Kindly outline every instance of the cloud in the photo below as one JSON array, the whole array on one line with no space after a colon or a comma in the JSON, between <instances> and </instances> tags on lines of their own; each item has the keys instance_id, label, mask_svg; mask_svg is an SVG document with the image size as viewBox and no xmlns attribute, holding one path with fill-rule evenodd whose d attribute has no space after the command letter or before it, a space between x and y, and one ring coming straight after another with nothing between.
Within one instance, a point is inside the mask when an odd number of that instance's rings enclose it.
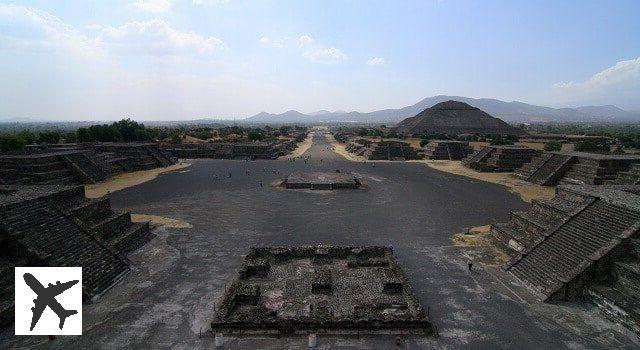
<instances>
[{"instance_id":1,"label":"cloud","mask_svg":"<svg viewBox=\"0 0 640 350\"><path fill-rule=\"evenodd\" d=\"M571 89L594 90L602 89L607 87L626 84L640 81L640 56L639 58L623 61L618 61L615 65L604 70L592 76L586 81L577 83L575 82L561 82L553 85L553 89L566 90Z\"/></svg>"},{"instance_id":2,"label":"cloud","mask_svg":"<svg viewBox=\"0 0 640 350\"><path fill-rule=\"evenodd\" d=\"M303 35L299 37L298 42L300 47L307 47L311 45L313 45L314 41L310 36L306 35Z\"/></svg>"},{"instance_id":3,"label":"cloud","mask_svg":"<svg viewBox=\"0 0 640 350\"><path fill-rule=\"evenodd\" d=\"M637 96L640 96L640 57L634 59L619 61L612 66L601 71L593 75L584 81L578 82L571 81L555 83L550 90L554 98L560 102L581 103L587 103L591 104L602 103L606 104L615 103L624 106L637 106Z\"/></svg>"},{"instance_id":4,"label":"cloud","mask_svg":"<svg viewBox=\"0 0 640 350\"><path fill-rule=\"evenodd\" d=\"M167 0L137 0L130 4L131 7L137 9L141 11L153 13L160 13L167 12L171 10L172 5L171 1Z\"/></svg>"},{"instance_id":5,"label":"cloud","mask_svg":"<svg viewBox=\"0 0 640 350\"><path fill-rule=\"evenodd\" d=\"M188 56L194 54L202 55L226 49L226 45L221 39L214 37L205 37L192 31L184 32L174 29L161 19L152 19L154 20L140 22L136 21L127 23L117 27L105 27L98 38L98 42L113 52L121 54L139 54L155 56Z\"/></svg>"},{"instance_id":6,"label":"cloud","mask_svg":"<svg viewBox=\"0 0 640 350\"><path fill-rule=\"evenodd\" d=\"M314 39L307 35L303 35L299 37L298 42L300 49L302 49L302 56L305 57L311 61L316 63L331 64L339 63L347 60L347 56L341 49L333 47L326 47L316 44Z\"/></svg>"},{"instance_id":7,"label":"cloud","mask_svg":"<svg viewBox=\"0 0 640 350\"><path fill-rule=\"evenodd\" d=\"M98 55L100 50L95 44L94 40L86 36L76 28L63 22L60 18L52 14L32 8L14 5L0 4L0 21L3 25L3 30L0 34L0 47L21 50L61 50L70 51L76 54L94 56Z\"/></svg>"},{"instance_id":8,"label":"cloud","mask_svg":"<svg viewBox=\"0 0 640 350\"><path fill-rule=\"evenodd\" d=\"M0 21L4 28L0 36L0 48L22 51L59 51L67 56L71 51L76 55L94 58L105 58L110 55L174 56L192 56L205 55L226 49L226 44L220 39L212 36L206 37L192 31L181 31L172 27L162 19L129 22L116 27L108 26L104 27L94 24L86 27L84 32L91 33L91 37L85 34L75 27L65 23L59 18L49 13L26 7L0 4Z\"/></svg>"},{"instance_id":9,"label":"cloud","mask_svg":"<svg viewBox=\"0 0 640 350\"><path fill-rule=\"evenodd\" d=\"M286 37L281 39L275 38L277 39L273 39L266 36L262 36L259 40L259 41L262 45L269 46L277 48L282 48L284 47L286 43L290 38Z\"/></svg>"},{"instance_id":10,"label":"cloud","mask_svg":"<svg viewBox=\"0 0 640 350\"><path fill-rule=\"evenodd\" d=\"M367 65L372 66L378 66L383 65L387 62L386 61L384 58L378 57L373 57L373 58L367 61L366 62Z\"/></svg>"},{"instance_id":11,"label":"cloud","mask_svg":"<svg viewBox=\"0 0 640 350\"><path fill-rule=\"evenodd\" d=\"M307 52L306 51L303 55L312 61L312 62L329 64L341 62L347 60L347 56L338 48L330 47L332 48L322 48Z\"/></svg>"}]
</instances>

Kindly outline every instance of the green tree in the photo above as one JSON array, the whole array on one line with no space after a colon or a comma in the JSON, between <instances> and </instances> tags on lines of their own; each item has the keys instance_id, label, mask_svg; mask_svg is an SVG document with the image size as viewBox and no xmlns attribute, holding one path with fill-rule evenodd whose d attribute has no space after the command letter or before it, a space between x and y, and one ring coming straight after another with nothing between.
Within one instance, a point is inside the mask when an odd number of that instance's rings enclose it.
<instances>
[{"instance_id":1,"label":"green tree","mask_svg":"<svg viewBox=\"0 0 640 350\"><path fill-rule=\"evenodd\" d=\"M550 141L545 144L544 149L546 151L559 151L562 149L562 145L560 142L556 141Z\"/></svg>"},{"instance_id":2,"label":"green tree","mask_svg":"<svg viewBox=\"0 0 640 350\"><path fill-rule=\"evenodd\" d=\"M606 153L610 152L610 146L605 139L591 138L578 142L575 147L575 151L591 152L600 153Z\"/></svg>"},{"instance_id":3,"label":"green tree","mask_svg":"<svg viewBox=\"0 0 640 350\"><path fill-rule=\"evenodd\" d=\"M9 151L20 150L26 144L25 140L18 135L12 134L2 134L0 137L0 151L4 152Z\"/></svg>"},{"instance_id":4,"label":"green tree","mask_svg":"<svg viewBox=\"0 0 640 350\"><path fill-rule=\"evenodd\" d=\"M38 142L42 144L55 144L59 142L61 138L61 136L60 132L56 131L43 131L39 133L38 138Z\"/></svg>"},{"instance_id":5,"label":"green tree","mask_svg":"<svg viewBox=\"0 0 640 350\"><path fill-rule=\"evenodd\" d=\"M264 136L261 130L259 129L251 129L248 134L248 137L250 141L260 141L264 139Z\"/></svg>"}]
</instances>

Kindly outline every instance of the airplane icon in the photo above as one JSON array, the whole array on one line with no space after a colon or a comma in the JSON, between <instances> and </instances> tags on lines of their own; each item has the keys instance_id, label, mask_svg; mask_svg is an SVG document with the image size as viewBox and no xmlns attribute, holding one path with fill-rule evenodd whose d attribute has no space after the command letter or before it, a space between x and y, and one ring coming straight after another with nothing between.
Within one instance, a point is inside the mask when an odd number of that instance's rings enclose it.
<instances>
[{"instance_id":1,"label":"airplane icon","mask_svg":"<svg viewBox=\"0 0 640 350\"><path fill-rule=\"evenodd\" d=\"M67 317L72 315L77 314L77 310L67 310L54 298L79 282L79 280L74 280L63 283L57 280L56 285L49 283L46 289L31 273L25 273L23 277L27 285L37 294L37 298L33 300L35 305L31 309L33 313L30 330L32 331L39 320L44 310L48 306L53 311L55 312L60 320L59 327L62 330L65 321Z\"/></svg>"}]
</instances>

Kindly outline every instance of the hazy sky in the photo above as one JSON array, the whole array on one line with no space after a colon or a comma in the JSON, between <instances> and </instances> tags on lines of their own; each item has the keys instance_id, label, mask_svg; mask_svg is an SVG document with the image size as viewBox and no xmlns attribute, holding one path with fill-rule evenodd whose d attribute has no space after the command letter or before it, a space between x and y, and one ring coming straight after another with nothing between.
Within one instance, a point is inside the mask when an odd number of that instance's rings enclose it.
<instances>
[{"instance_id":1,"label":"hazy sky","mask_svg":"<svg viewBox=\"0 0 640 350\"><path fill-rule=\"evenodd\" d=\"M0 119L23 117L46 119L101 120L128 116L141 120L212 118L243 118L262 111L281 113L289 108L309 112L320 109L368 111L410 105L427 96L443 94L494 98L554 106L615 104L622 108L640 110L640 1L423 0L417 1L301 1L237 0L20 1L0 2Z\"/></svg>"}]
</instances>

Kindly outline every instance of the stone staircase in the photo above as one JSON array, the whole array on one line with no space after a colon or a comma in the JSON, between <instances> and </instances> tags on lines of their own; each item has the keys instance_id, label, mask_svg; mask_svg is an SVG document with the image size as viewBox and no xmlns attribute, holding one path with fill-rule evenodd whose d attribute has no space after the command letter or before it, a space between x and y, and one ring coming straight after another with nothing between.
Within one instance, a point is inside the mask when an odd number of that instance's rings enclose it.
<instances>
[{"instance_id":1,"label":"stone staircase","mask_svg":"<svg viewBox=\"0 0 640 350\"><path fill-rule=\"evenodd\" d=\"M575 160L574 156L562 154L551 154L551 156L542 156L538 159L547 159L536 168L534 162L525 165L525 166L530 166L519 173L524 176L528 171L531 174L525 179L530 182L542 185L555 185L558 181L572 165ZM528 169L536 169L532 171Z\"/></svg>"},{"instance_id":2,"label":"stone staircase","mask_svg":"<svg viewBox=\"0 0 640 350\"><path fill-rule=\"evenodd\" d=\"M549 200L533 200L530 211L520 211L510 212L508 223L498 223L492 225L492 232L497 244L502 247L509 256L514 257L526 251L550 234L551 230L560 224L566 221L584 206L592 201L590 197L570 192L562 188L558 188L556 196Z\"/></svg>"},{"instance_id":3,"label":"stone staircase","mask_svg":"<svg viewBox=\"0 0 640 350\"><path fill-rule=\"evenodd\" d=\"M85 301L107 289L121 275L128 271L128 265L126 261L108 247L99 239L95 237L62 211L47 201L40 198L9 204L0 209L2 231L7 232L7 239L13 240L26 248L41 261L51 266L83 266L83 297Z\"/></svg>"},{"instance_id":4,"label":"stone staircase","mask_svg":"<svg viewBox=\"0 0 640 350\"><path fill-rule=\"evenodd\" d=\"M525 180L529 178L542 166L553 156L553 153L544 152L540 155L532 158L531 162L525 164L520 168L515 171L515 175Z\"/></svg>"},{"instance_id":5,"label":"stone staircase","mask_svg":"<svg viewBox=\"0 0 640 350\"><path fill-rule=\"evenodd\" d=\"M627 255L630 243L640 231L640 197L628 193L620 194L613 192L601 196L596 194L590 196L588 191L574 191L564 187L565 195L560 194L551 202L540 202L535 204L529 213L527 223L536 222L540 229L531 230L529 226L516 227L515 231L523 235L522 231L529 229L534 238L522 245L524 246L505 268L544 296L544 300L580 300L584 298L586 288L594 281L606 280L608 271L615 267L618 277L622 268L628 270L626 265L622 265L617 262L618 257ZM616 200L623 199L632 202L630 206ZM547 217L546 221L530 220L542 218L543 212ZM638 276L633 274L626 274L633 279ZM501 226L496 226L496 231L500 231ZM497 239L504 242L501 236ZM575 202L576 197L582 199ZM541 231L543 236L537 236Z\"/></svg>"},{"instance_id":6,"label":"stone staircase","mask_svg":"<svg viewBox=\"0 0 640 350\"><path fill-rule=\"evenodd\" d=\"M155 158L162 167L166 167L174 164L174 162L164 155L158 148L147 146L145 146L145 149L148 153L149 154Z\"/></svg>"},{"instance_id":7,"label":"stone staircase","mask_svg":"<svg viewBox=\"0 0 640 350\"><path fill-rule=\"evenodd\" d=\"M470 166L468 165L476 163L478 162L485 158L488 154L492 152L493 149L489 147L483 147L483 148L476 152L472 154L467 158L463 160L464 164Z\"/></svg>"},{"instance_id":8,"label":"stone staircase","mask_svg":"<svg viewBox=\"0 0 640 350\"><path fill-rule=\"evenodd\" d=\"M150 231L149 222L133 223L131 220L131 216L130 212L115 213L110 207L109 197L103 197L98 199L87 200L79 205L68 210L70 214L85 225L87 229L93 232L105 242L113 249L121 254L126 254L136 249L154 237Z\"/></svg>"},{"instance_id":9,"label":"stone staircase","mask_svg":"<svg viewBox=\"0 0 640 350\"><path fill-rule=\"evenodd\" d=\"M443 140L433 140L424 147L424 154L427 159L438 160L461 160L465 158L470 154L473 153L473 149L468 144L468 142Z\"/></svg>"},{"instance_id":10,"label":"stone staircase","mask_svg":"<svg viewBox=\"0 0 640 350\"><path fill-rule=\"evenodd\" d=\"M75 153L71 153L61 156L61 157L78 177L82 178L84 183L95 183L103 180L108 177L105 173L95 162L90 159L82 152Z\"/></svg>"},{"instance_id":11,"label":"stone staircase","mask_svg":"<svg viewBox=\"0 0 640 350\"><path fill-rule=\"evenodd\" d=\"M538 151L525 147L517 146L486 146L478 152L463 161L463 164L472 169L483 172L510 172L521 167L532 159L538 152Z\"/></svg>"}]
</instances>

